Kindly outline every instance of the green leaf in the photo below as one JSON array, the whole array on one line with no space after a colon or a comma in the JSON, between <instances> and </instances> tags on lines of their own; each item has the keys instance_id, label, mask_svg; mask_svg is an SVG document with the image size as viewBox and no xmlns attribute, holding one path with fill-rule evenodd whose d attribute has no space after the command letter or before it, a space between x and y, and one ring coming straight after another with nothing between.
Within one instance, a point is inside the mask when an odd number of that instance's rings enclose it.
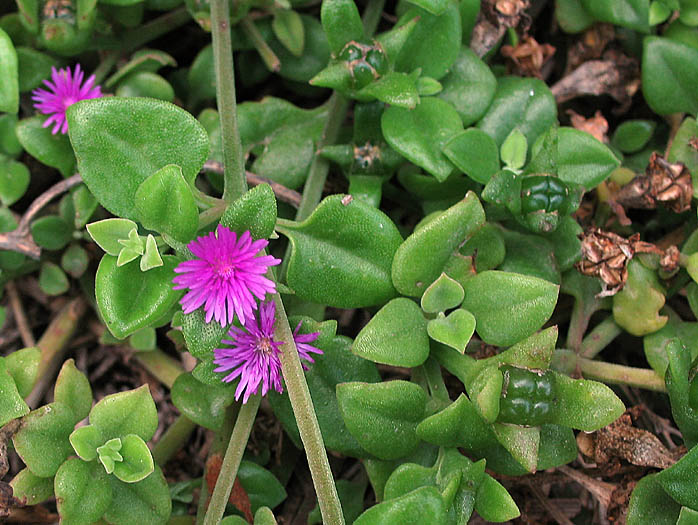
<instances>
[{"instance_id":1,"label":"green leaf","mask_svg":"<svg viewBox=\"0 0 698 525\"><path fill-rule=\"evenodd\" d=\"M351 41L361 41L364 37L364 29L356 5L353 0L330 0L322 3L321 10L321 20L323 29L327 37L332 54L336 57L347 43Z\"/></svg>"},{"instance_id":2,"label":"green leaf","mask_svg":"<svg viewBox=\"0 0 698 525\"><path fill-rule=\"evenodd\" d=\"M557 403L552 406L552 412L555 423L572 428L590 432L597 430L613 422L626 410L622 402L609 387L599 382L588 380L575 380L561 374L556 374Z\"/></svg>"},{"instance_id":3,"label":"green leaf","mask_svg":"<svg viewBox=\"0 0 698 525\"><path fill-rule=\"evenodd\" d=\"M135 434L147 442L153 435L157 427L158 418L156 408L149 390L148 385L144 385L139 388L106 396L93 407L90 413L90 424L95 426L106 440L123 437L129 434Z\"/></svg>"},{"instance_id":4,"label":"green leaf","mask_svg":"<svg viewBox=\"0 0 698 525\"><path fill-rule=\"evenodd\" d=\"M23 149L17 138L15 131L15 128L18 122L17 116L13 114L0 115L0 152L11 157L15 157L22 153Z\"/></svg>"},{"instance_id":5,"label":"green leaf","mask_svg":"<svg viewBox=\"0 0 698 525\"><path fill-rule=\"evenodd\" d=\"M637 484L632 492L628 508L627 521L628 525L639 525L647 523L651 523L655 525L676 525L681 508L681 506L670 498L663 489L657 478L658 474L650 474L641 479Z\"/></svg>"},{"instance_id":6,"label":"green leaf","mask_svg":"<svg viewBox=\"0 0 698 525\"><path fill-rule=\"evenodd\" d=\"M387 73L358 91L357 95L361 97L372 97L393 106L410 109L414 109L420 101L420 98L414 78L410 75L393 71Z\"/></svg>"},{"instance_id":7,"label":"green leaf","mask_svg":"<svg viewBox=\"0 0 698 525\"><path fill-rule=\"evenodd\" d=\"M98 448L104 444L104 438L98 428L93 425L86 425L76 429L70 434L69 439L72 446L78 456L85 461L94 461L98 456Z\"/></svg>"},{"instance_id":8,"label":"green leaf","mask_svg":"<svg viewBox=\"0 0 698 525\"><path fill-rule=\"evenodd\" d=\"M462 286L457 282L444 273L430 285L424 293L421 299L421 306L424 312L429 313L437 313L457 307L462 302L464 295Z\"/></svg>"},{"instance_id":9,"label":"green leaf","mask_svg":"<svg viewBox=\"0 0 698 525\"><path fill-rule=\"evenodd\" d=\"M167 66L176 66L177 64L174 58L162 51L153 49L144 49L137 50L126 64L122 66L104 82L104 87L111 88L117 84L120 80L134 72L143 71L155 72L162 67Z\"/></svg>"},{"instance_id":10,"label":"green leaf","mask_svg":"<svg viewBox=\"0 0 698 525\"><path fill-rule=\"evenodd\" d=\"M39 477L31 473L28 468L24 468L9 482L13 490L13 496L25 505L36 505L48 500L54 496L54 481L52 477L45 478Z\"/></svg>"},{"instance_id":11,"label":"green leaf","mask_svg":"<svg viewBox=\"0 0 698 525\"><path fill-rule=\"evenodd\" d=\"M223 327L217 322L206 323L204 309L200 308L193 312L182 316L183 322L182 324L183 332L187 347L191 354L201 360L213 361L213 350L220 346L220 341L227 333L227 327Z\"/></svg>"},{"instance_id":12,"label":"green leaf","mask_svg":"<svg viewBox=\"0 0 698 525\"><path fill-rule=\"evenodd\" d=\"M542 326L551 316L557 300L559 286L535 277L500 271L487 271L476 275L465 283L465 299L462 306L473 314L477 323L477 331L483 341L493 345L504 346L513 344L532 334Z\"/></svg>"},{"instance_id":13,"label":"green leaf","mask_svg":"<svg viewBox=\"0 0 698 525\"><path fill-rule=\"evenodd\" d=\"M80 278L84 273L86 271L90 261L89 256L83 248L77 244L72 244L63 254L61 257L61 267L74 278Z\"/></svg>"},{"instance_id":14,"label":"green leaf","mask_svg":"<svg viewBox=\"0 0 698 525\"><path fill-rule=\"evenodd\" d=\"M523 468L532 473L536 471L539 445L540 445L540 427L524 427L516 425L511 425L499 423L494 423L492 427L497 439Z\"/></svg>"},{"instance_id":15,"label":"green leaf","mask_svg":"<svg viewBox=\"0 0 698 525\"><path fill-rule=\"evenodd\" d=\"M435 176L440 182L444 181L453 170L453 166L441 151L442 147L456 135L462 132L462 121L451 105L441 99L433 98L426 98L413 110L390 106L382 115L382 129L385 139L392 148L409 160Z\"/></svg>"},{"instance_id":16,"label":"green leaf","mask_svg":"<svg viewBox=\"0 0 698 525\"><path fill-rule=\"evenodd\" d=\"M0 358L0 391L4 393L0 400L0 426L3 426L10 421L23 416L29 413L29 408L18 392L15 381L8 371L5 358Z\"/></svg>"},{"instance_id":17,"label":"green leaf","mask_svg":"<svg viewBox=\"0 0 698 525\"><path fill-rule=\"evenodd\" d=\"M97 99L87 100L74 104L67 110L71 142L78 158L79 171L90 190L103 206L116 215L138 220L138 212L135 206L136 191L142 182L164 166L174 164L180 166L185 180L191 185L210 152L207 133L194 117L176 106L166 102L143 98L106 97Z\"/></svg>"},{"instance_id":18,"label":"green leaf","mask_svg":"<svg viewBox=\"0 0 698 525\"><path fill-rule=\"evenodd\" d=\"M585 30L594 23L594 18L586 11L582 5L582 0L557 0L555 7L555 17L558 23L565 33L578 33Z\"/></svg>"},{"instance_id":19,"label":"green leaf","mask_svg":"<svg viewBox=\"0 0 698 525\"><path fill-rule=\"evenodd\" d=\"M108 477L112 490L112 500L111 504L104 514L104 519L111 523L123 523L149 525L157 525L166 523L170 515L172 506L168 485L159 467L155 466L155 471L144 479L135 483L125 483L112 476Z\"/></svg>"},{"instance_id":20,"label":"green leaf","mask_svg":"<svg viewBox=\"0 0 698 525\"><path fill-rule=\"evenodd\" d=\"M392 266L392 279L396 289L404 295L420 297L428 286L437 279L442 272L448 260L458 247L478 230L484 223L485 218L484 211L475 193L469 192L465 198L437 216L421 228L415 230L400 246L395 254Z\"/></svg>"},{"instance_id":21,"label":"green leaf","mask_svg":"<svg viewBox=\"0 0 698 525\"><path fill-rule=\"evenodd\" d=\"M448 0L410 0L410 4L411 3L417 6L434 15L439 15L443 13L449 4Z\"/></svg>"},{"instance_id":22,"label":"green leaf","mask_svg":"<svg viewBox=\"0 0 698 525\"><path fill-rule=\"evenodd\" d=\"M73 359L68 359L62 366L55 383L54 392L54 400L67 406L73 411L75 423L87 417L92 406L92 391L87 377L80 371L75 366Z\"/></svg>"},{"instance_id":23,"label":"green leaf","mask_svg":"<svg viewBox=\"0 0 698 525\"><path fill-rule=\"evenodd\" d=\"M280 76L298 82L306 83L327 65L330 55L330 51L327 38L320 23L316 17L303 14L299 16L302 21L305 41L303 55L298 57L289 52L284 45L274 39L270 42L270 46L281 62Z\"/></svg>"},{"instance_id":24,"label":"green leaf","mask_svg":"<svg viewBox=\"0 0 698 525\"><path fill-rule=\"evenodd\" d=\"M612 2L608 2L605 0L581 0L582 4L588 13L590 14L597 20L614 24L641 32L647 33L649 30L649 0L616 0Z\"/></svg>"},{"instance_id":25,"label":"green leaf","mask_svg":"<svg viewBox=\"0 0 698 525\"><path fill-rule=\"evenodd\" d=\"M239 234L249 230L254 239L268 239L274 231L277 215L276 197L270 185L265 183L252 188L226 208L220 220L220 224Z\"/></svg>"},{"instance_id":26,"label":"green leaf","mask_svg":"<svg viewBox=\"0 0 698 525\"><path fill-rule=\"evenodd\" d=\"M115 94L118 97L149 97L168 102L173 102L175 97L174 89L166 79L155 73L143 71L131 74L123 79L119 84Z\"/></svg>"},{"instance_id":27,"label":"green leaf","mask_svg":"<svg viewBox=\"0 0 698 525\"><path fill-rule=\"evenodd\" d=\"M395 70L409 73L421 67L422 75L439 80L446 75L460 54L462 31L460 15L457 3L449 2L444 12L437 16L417 7L408 10L397 23L397 27L406 25L416 17L420 18L402 46L395 62Z\"/></svg>"},{"instance_id":28,"label":"green leaf","mask_svg":"<svg viewBox=\"0 0 698 525\"><path fill-rule=\"evenodd\" d=\"M274 12L272 24L272 28L277 39L294 55L298 57L302 56L305 42L305 34L302 20L299 14L292 10L278 10Z\"/></svg>"},{"instance_id":29,"label":"green leaf","mask_svg":"<svg viewBox=\"0 0 698 525\"><path fill-rule=\"evenodd\" d=\"M0 78L4 79L0 87L0 111L10 113L17 113L19 108L18 64L17 54L11 38L1 27L0 29Z\"/></svg>"},{"instance_id":30,"label":"green leaf","mask_svg":"<svg viewBox=\"0 0 698 525\"><path fill-rule=\"evenodd\" d=\"M4 360L7 370L11 376L21 397L27 397L33 388L37 378L39 364L41 360L41 351L36 347L29 347L11 353L4 358Z\"/></svg>"},{"instance_id":31,"label":"green leaf","mask_svg":"<svg viewBox=\"0 0 698 525\"><path fill-rule=\"evenodd\" d=\"M505 243L500 229L492 224L485 223L482 228L463 244L459 251L463 256L472 256L474 259L474 265L477 272L481 272L487 270L495 268L501 264L505 258L506 252Z\"/></svg>"},{"instance_id":32,"label":"green leaf","mask_svg":"<svg viewBox=\"0 0 698 525\"><path fill-rule=\"evenodd\" d=\"M636 119L638 120L629 120L622 123L617 127L612 136L611 143L614 147L625 153L634 153L639 151L645 146L652 136L656 127L656 121Z\"/></svg>"},{"instance_id":33,"label":"green leaf","mask_svg":"<svg viewBox=\"0 0 698 525\"><path fill-rule=\"evenodd\" d=\"M219 380L220 386L205 385L196 379L189 373L178 375L171 389L172 402L181 413L199 425L212 430L219 430L224 421L225 415L225 408L233 402L234 392L231 388L225 387Z\"/></svg>"},{"instance_id":34,"label":"green leaf","mask_svg":"<svg viewBox=\"0 0 698 525\"><path fill-rule=\"evenodd\" d=\"M389 525L401 523L448 523L441 493L434 486L425 486L417 489L403 496L377 504L367 510L355 521L353 525Z\"/></svg>"},{"instance_id":35,"label":"green leaf","mask_svg":"<svg viewBox=\"0 0 698 525\"><path fill-rule=\"evenodd\" d=\"M32 222L31 227L32 236L37 244L41 247L47 250L62 250L72 239L73 228L61 217L57 215L47 215Z\"/></svg>"},{"instance_id":36,"label":"green leaf","mask_svg":"<svg viewBox=\"0 0 698 525\"><path fill-rule=\"evenodd\" d=\"M93 240L108 254L114 256L118 256L124 246L117 241L128 239L132 231L137 231L137 224L129 219L115 218L111 218L95 222L87 225L86 228Z\"/></svg>"},{"instance_id":37,"label":"green leaf","mask_svg":"<svg viewBox=\"0 0 698 525\"><path fill-rule=\"evenodd\" d=\"M74 416L71 409L60 403L54 402L34 410L24 417L21 427L13 437L13 442L16 451L33 474L40 477L51 477L55 475L58 469L72 451L68 438L74 427Z\"/></svg>"},{"instance_id":38,"label":"green leaf","mask_svg":"<svg viewBox=\"0 0 698 525\"><path fill-rule=\"evenodd\" d=\"M63 463L57 473L54 482L55 491L59 513L62 521L72 523L89 524L99 520L110 505L112 498L112 492L107 475L97 462L88 463L74 457Z\"/></svg>"},{"instance_id":39,"label":"green leaf","mask_svg":"<svg viewBox=\"0 0 698 525\"><path fill-rule=\"evenodd\" d=\"M694 115L698 112L698 50L681 43L665 38L653 36L649 36L644 39L642 61L642 85L643 93L648 104L652 110L661 115L679 112L688 112Z\"/></svg>"},{"instance_id":40,"label":"green leaf","mask_svg":"<svg viewBox=\"0 0 698 525\"><path fill-rule=\"evenodd\" d=\"M645 267L638 260L631 260L628 265L628 278L622 290L613 297L613 316L616 323L631 334L637 336L642 336L660 330L667 322L669 317L658 314L665 302L665 297L662 291L655 273Z\"/></svg>"},{"instance_id":41,"label":"green leaf","mask_svg":"<svg viewBox=\"0 0 698 525\"><path fill-rule=\"evenodd\" d=\"M446 316L442 313L439 313L438 317L429 321L427 327L427 332L430 338L441 343L451 347L463 353L475 330L476 322L474 316L468 311L461 309L457 309Z\"/></svg>"},{"instance_id":42,"label":"green leaf","mask_svg":"<svg viewBox=\"0 0 698 525\"><path fill-rule=\"evenodd\" d=\"M0 159L0 202L6 206L10 206L22 197L25 193L28 187L30 180L30 174L29 170L25 164L9 159Z\"/></svg>"},{"instance_id":43,"label":"green leaf","mask_svg":"<svg viewBox=\"0 0 698 525\"><path fill-rule=\"evenodd\" d=\"M141 271L145 272L154 268L163 266L164 263L159 253L155 239L152 234L148 234L145 245L145 251L142 257L141 257L139 266Z\"/></svg>"},{"instance_id":44,"label":"green leaf","mask_svg":"<svg viewBox=\"0 0 698 525\"><path fill-rule=\"evenodd\" d=\"M76 159L67 136L60 133L52 134L51 127L44 128L43 124L47 117L38 115L20 121L15 129L17 137L23 148L32 156L45 165L58 169L65 178L75 174Z\"/></svg>"},{"instance_id":45,"label":"green leaf","mask_svg":"<svg viewBox=\"0 0 698 525\"><path fill-rule=\"evenodd\" d=\"M253 513L264 506L273 508L280 504L286 497L286 492L283 486L272 472L250 461L243 460L240 464L238 475L240 483L250 499L251 509Z\"/></svg>"},{"instance_id":46,"label":"green leaf","mask_svg":"<svg viewBox=\"0 0 698 525\"><path fill-rule=\"evenodd\" d=\"M499 270L532 276L544 279L554 284L560 284L561 276L556 261L552 244L546 239L536 235L528 235L513 231L501 230L501 234L505 242L506 256L504 260L499 266Z\"/></svg>"},{"instance_id":47,"label":"green leaf","mask_svg":"<svg viewBox=\"0 0 698 525\"><path fill-rule=\"evenodd\" d=\"M366 450L380 459L396 459L412 452L419 446L419 440L415 431L418 423L422 420L426 407L427 395L418 385L409 382L397 380L375 384L369 383L354 382L337 385L337 397L341 413L349 431Z\"/></svg>"},{"instance_id":48,"label":"green leaf","mask_svg":"<svg viewBox=\"0 0 698 525\"><path fill-rule=\"evenodd\" d=\"M493 138L497 144L501 145L512 130L516 127L523 133L527 140L528 144L533 144L538 136L550 128L557 120L557 106L554 98L550 90L541 80L532 78L504 77L499 79L496 93L486 113L479 122L477 126Z\"/></svg>"},{"instance_id":49,"label":"green leaf","mask_svg":"<svg viewBox=\"0 0 698 525\"><path fill-rule=\"evenodd\" d=\"M572 128L562 127L557 130L558 138L558 144L557 175L562 181L578 185L590 190L606 179L614 169L620 166L620 162L609 148L587 133ZM537 148L533 148L533 154L537 154Z\"/></svg>"},{"instance_id":50,"label":"green leaf","mask_svg":"<svg viewBox=\"0 0 698 525\"><path fill-rule=\"evenodd\" d=\"M667 156L668 162L683 162L686 166L692 175L693 186L694 190L694 196L698 195L698 164L698 151L689 144L692 138L698 136L698 125L694 118L686 118L677 131Z\"/></svg>"},{"instance_id":51,"label":"green leaf","mask_svg":"<svg viewBox=\"0 0 698 525\"><path fill-rule=\"evenodd\" d=\"M657 474L656 479L667 494L676 502L684 506L695 509L698 505L698 488L694 482L696 469L698 468L698 449L693 447L689 452L673 465Z\"/></svg>"},{"instance_id":52,"label":"green leaf","mask_svg":"<svg viewBox=\"0 0 698 525\"><path fill-rule=\"evenodd\" d=\"M176 303L183 293L172 289L172 280L174 269L180 261L177 257L167 255L163 256L163 265L143 273L136 264L128 264L124 266L117 266L117 258L106 254L102 259L98 268L95 283L97 304L105 324L112 334L119 339L123 339L140 329L152 325L165 315Z\"/></svg>"},{"instance_id":53,"label":"green leaf","mask_svg":"<svg viewBox=\"0 0 698 525\"><path fill-rule=\"evenodd\" d=\"M353 354L350 350L352 342L348 337L336 336L327 344L313 343L321 346L324 354L315 358L315 362L306 373L306 379L315 408L323 440L328 449L354 457L365 457L369 455L348 431L341 415L335 391L338 384L353 381L376 383L381 380L374 364ZM291 404L287 393L281 394L270 392L268 398L276 415L282 423L286 431L296 444L301 445L300 436ZM304 325L303 332L307 331Z\"/></svg>"},{"instance_id":54,"label":"green leaf","mask_svg":"<svg viewBox=\"0 0 698 525\"><path fill-rule=\"evenodd\" d=\"M443 152L456 167L478 183L487 184L493 174L499 170L499 153L497 145L491 137L481 130L476 128L470 128L456 135L443 146Z\"/></svg>"},{"instance_id":55,"label":"green leaf","mask_svg":"<svg viewBox=\"0 0 698 525\"><path fill-rule=\"evenodd\" d=\"M53 296L62 295L68 291L70 285L66 275L58 265L48 262L42 264L39 276L39 287L46 295Z\"/></svg>"},{"instance_id":56,"label":"green leaf","mask_svg":"<svg viewBox=\"0 0 698 525\"><path fill-rule=\"evenodd\" d=\"M501 145L500 150L501 159L507 169L514 170L520 170L524 166L528 149L528 144L526 138L518 128L514 128Z\"/></svg>"},{"instance_id":57,"label":"green leaf","mask_svg":"<svg viewBox=\"0 0 698 525\"><path fill-rule=\"evenodd\" d=\"M52 57L48 55L29 47L16 47L18 66L18 80L19 90L22 94L41 86L44 79L50 78L51 72L51 68L59 66L58 62Z\"/></svg>"},{"instance_id":58,"label":"green leaf","mask_svg":"<svg viewBox=\"0 0 698 525\"><path fill-rule=\"evenodd\" d=\"M191 190L184 178L180 166L170 164L157 171L142 182L135 193L135 206L138 213L140 222L147 228L170 236L180 242L186 243L193 239L197 232L199 223L198 209Z\"/></svg>"},{"instance_id":59,"label":"green leaf","mask_svg":"<svg viewBox=\"0 0 698 525\"><path fill-rule=\"evenodd\" d=\"M396 294L390 278L390 271L394 255L402 239L396 227L388 217L375 208L344 195L333 195L323 200L308 219L300 223L286 223L276 229L290 239L292 248L288 266L287 283L301 299L340 308L357 308L384 303Z\"/></svg>"},{"instance_id":60,"label":"green leaf","mask_svg":"<svg viewBox=\"0 0 698 525\"><path fill-rule=\"evenodd\" d=\"M123 461L123 457L120 453L122 443L120 438L112 438L96 449L99 458L99 462L103 465L105 470L109 474L114 473L115 463Z\"/></svg>"},{"instance_id":61,"label":"green leaf","mask_svg":"<svg viewBox=\"0 0 698 525\"><path fill-rule=\"evenodd\" d=\"M427 358L429 354L429 343L426 330L427 323L415 302L406 298L397 298L392 300L379 310L358 334L351 349L354 354L374 362L396 366L413 367L421 365Z\"/></svg>"},{"instance_id":62,"label":"green leaf","mask_svg":"<svg viewBox=\"0 0 698 525\"><path fill-rule=\"evenodd\" d=\"M121 438L121 444L120 453L123 459L122 461L115 463L113 472L117 478L126 483L134 483L140 481L152 473L154 469L153 459L150 451L146 443L138 436L134 434L129 434Z\"/></svg>"}]
</instances>

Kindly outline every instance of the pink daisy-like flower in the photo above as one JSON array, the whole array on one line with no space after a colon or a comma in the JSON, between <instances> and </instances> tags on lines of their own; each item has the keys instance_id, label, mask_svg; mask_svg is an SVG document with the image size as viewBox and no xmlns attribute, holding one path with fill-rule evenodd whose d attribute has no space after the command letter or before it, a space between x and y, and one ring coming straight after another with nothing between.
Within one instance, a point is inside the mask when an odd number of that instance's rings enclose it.
<instances>
[{"instance_id":1,"label":"pink daisy-like flower","mask_svg":"<svg viewBox=\"0 0 698 525\"><path fill-rule=\"evenodd\" d=\"M38 88L32 91L32 100L34 100L34 107L43 114L52 115L44 122L43 127L48 127L53 123L52 135L60 132L64 135L68 130L68 123L66 119L66 109L71 105L82 100L103 97L100 86L94 86L95 76L91 75L83 84L84 73L78 63L73 74L69 68L57 70L52 66L51 81L43 80L49 90Z\"/></svg>"},{"instance_id":2,"label":"pink daisy-like flower","mask_svg":"<svg viewBox=\"0 0 698 525\"><path fill-rule=\"evenodd\" d=\"M231 327L229 334L233 339L221 341L233 347L218 348L214 350L214 363L218 365L214 372L233 371L221 379L225 382L230 382L239 377L240 381L236 389L235 396L236 401L243 395L243 403L247 402L250 396L257 393L261 384L261 394L265 395L272 388L281 394L283 390L281 380L280 346L282 342L273 340L274 331L273 327L276 307L272 300L260 305L257 319L242 328ZM301 359L313 362L310 353L323 354L321 350L309 344L317 339L319 332L297 335L300 323L294 332L294 339Z\"/></svg>"},{"instance_id":3,"label":"pink daisy-like flower","mask_svg":"<svg viewBox=\"0 0 698 525\"><path fill-rule=\"evenodd\" d=\"M245 325L248 319L253 318L253 312L257 307L255 296L262 301L266 294L276 292L275 283L263 276L269 266L278 265L281 261L269 255L257 256L268 244L267 240L252 241L251 233L247 230L238 238L237 234L226 227L219 225L215 231L200 237L187 245L196 258L181 263L173 270L179 274L173 280L175 290L190 289L180 301L185 314L191 313L203 305L207 324L213 318L223 326L231 324L236 313L241 324Z\"/></svg>"}]
</instances>

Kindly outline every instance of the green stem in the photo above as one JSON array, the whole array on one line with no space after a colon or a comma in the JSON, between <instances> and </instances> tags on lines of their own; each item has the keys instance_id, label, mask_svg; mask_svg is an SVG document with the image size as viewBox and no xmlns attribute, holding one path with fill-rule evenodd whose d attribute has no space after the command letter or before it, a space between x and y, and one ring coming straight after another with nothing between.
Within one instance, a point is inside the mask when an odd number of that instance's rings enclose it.
<instances>
[{"instance_id":1,"label":"green stem","mask_svg":"<svg viewBox=\"0 0 698 525\"><path fill-rule=\"evenodd\" d=\"M204 520L204 525L218 525L222 519L234 482L261 400L261 396L255 394L249 398L247 402L240 409L220 471Z\"/></svg>"},{"instance_id":2,"label":"green stem","mask_svg":"<svg viewBox=\"0 0 698 525\"><path fill-rule=\"evenodd\" d=\"M581 372L585 378L597 380L607 383L625 385L661 392L666 392L665 382L653 369L642 369L579 357L573 350L559 349L554 352L551 368L563 373L569 374L577 370Z\"/></svg>"},{"instance_id":3,"label":"green stem","mask_svg":"<svg viewBox=\"0 0 698 525\"><path fill-rule=\"evenodd\" d=\"M281 62L274 52L269 46L251 19L247 17L241 21L242 29L252 42L254 46L267 68L272 72L278 72L281 66Z\"/></svg>"},{"instance_id":4,"label":"green stem","mask_svg":"<svg viewBox=\"0 0 698 525\"><path fill-rule=\"evenodd\" d=\"M120 55L120 51L109 51L99 65L93 72L93 74L95 77L95 85L101 84L116 63Z\"/></svg>"},{"instance_id":5,"label":"green stem","mask_svg":"<svg viewBox=\"0 0 698 525\"><path fill-rule=\"evenodd\" d=\"M429 388L431 395L434 399L448 403L451 401L443 379L439 362L434 357L430 357L422 366Z\"/></svg>"},{"instance_id":6,"label":"green stem","mask_svg":"<svg viewBox=\"0 0 698 525\"><path fill-rule=\"evenodd\" d=\"M592 359L618 336L622 333L622 329L614 322L613 316L609 316L592 330L581 342L579 355L585 358Z\"/></svg>"},{"instance_id":7,"label":"green stem","mask_svg":"<svg viewBox=\"0 0 698 525\"><path fill-rule=\"evenodd\" d=\"M229 204L244 194L247 190L247 183L245 173L242 147L237 122L235 81L232 48L228 0L211 0L211 19L212 41L216 81L216 93L217 103L221 125L221 133L224 163L224 187L223 200Z\"/></svg>"},{"instance_id":8,"label":"green stem","mask_svg":"<svg viewBox=\"0 0 698 525\"><path fill-rule=\"evenodd\" d=\"M164 35L173 30L191 21L191 16L185 7L181 7L163 15L144 25L123 34L119 41L121 43L126 42L128 43L123 50L126 54L141 47L145 44Z\"/></svg>"},{"instance_id":9,"label":"green stem","mask_svg":"<svg viewBox=\"0 0 698 525\"><path fill-rule=\"evenodd\" d=\"M234 423L238 415L240 403L235 402L226 409L224 416L224 421L221 429L214 433L214 437L207 459L204 469L203 480L200 491L196 519L196 525L202 525L208 505L210 495L208 489L208 485L206 481L209 476L209 466L211 461L217 456L222 456L225 452L227 448L233 428Z\"/></svg>"},{"instance_id":10,"label":"green stem","mask_svg":"<svg viewBox=\"0 0 698 525\"><path fill-rule=\"evenodd\" d=\"M185 372L181 364L177 361L160 350L156 349L151 351L135 353L134 357L146 370L163 384L170 389L178 376Z\"/></svg>"},{"instance_id":11,"label":"green stem","mask_svg":"<svg viewBox=\"0 0 698 525\"><path fill-rule=\"evenodd\" d=\"M373 35L378 27L385 3L385 0L373 0L368 2L363 14L362 19L364 30L366 35Z\"/></svg>"},{"instance_id":12,"label":"green stem","mask_svg":"<svg viewBox=\"0 0 698 525\"><path fill-rule=\"evenodd\" d=\"M284 307L279 292L272 296L276 306L276 316L274 325L275 341L282 341L280 358L283 376L305 451L324 525L344 525L343 513L336 489L313 404Z\"/></svg>"},{"instance_id":13,"label":"green stem","mask_svg":"<svg viewBox=\"0 0 698 525\"><path fill-rule=\"evenodd\" d=\"M156 464L163 466L181 449L197 426L196 424L184 415L180 415L161 437L155 445L152 451L153 458Z\"/></svg>"}]
</instances>

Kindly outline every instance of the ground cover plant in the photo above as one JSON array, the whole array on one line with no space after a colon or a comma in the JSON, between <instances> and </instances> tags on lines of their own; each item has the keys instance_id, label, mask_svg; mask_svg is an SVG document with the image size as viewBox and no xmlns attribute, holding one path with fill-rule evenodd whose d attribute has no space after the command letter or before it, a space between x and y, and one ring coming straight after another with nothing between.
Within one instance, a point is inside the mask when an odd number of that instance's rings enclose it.
<instances>
[{"instance_id":1,"label":"ground cover plant","mask_svg":"<svg viewBox=\"0 0 698 525\"><path fill-rule=\"evenodd\" d=\"M479 523L698 524L698 223L693 200L698 191L698 2L688 0L345 0L18 0L0 6L0 517L16 523L397 525Z\"/></svg>"}]
</instances>

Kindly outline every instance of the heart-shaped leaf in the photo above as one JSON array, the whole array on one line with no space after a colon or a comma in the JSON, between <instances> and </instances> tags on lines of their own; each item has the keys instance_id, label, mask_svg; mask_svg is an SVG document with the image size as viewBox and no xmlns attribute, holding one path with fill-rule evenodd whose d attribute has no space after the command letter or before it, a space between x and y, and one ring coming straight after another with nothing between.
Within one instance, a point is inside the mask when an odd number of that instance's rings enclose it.
<instances>
[{"instance_id":1,"label":"heart-shaped leaf","mask_svg":"<svg viewBox=\"0 0 698 525\"><path fill-rule=\"evenodd\" d=\"M174 275L174 269L180 261L178 257L167 255L163 256L163 265L143 273L137 264L127 264L123 266L117 266L117 258L106 254L100 263L95 280L96 297L98 305L106 326L115 337L123 339L140 329L153 324L165 315L174 305L181 296L181 292L172 289L172 279Z\"/></svg>"},{"instance_id":2,"label":"heart-shaped leaf","mask_svg":"<svg viewBox=\"0 0 698 525\"><path fill-rule=\"evenodd\" d=\"M396 298L385 305L368 323L357 336L352 347L352 353L374 362L396 366L412 367L421 365L427 358L429 354L429 343L426 330L427 323L415 302L406 298Z\"/></svg>"},{"instance_id":3,"label":"heart-shaped leaf","mask_svg":"<svg viewBox=\"0 0 698 525\"><path fill-rule=\"evenodd\" d=\"M135 195L140 184L157 171L170 164L181 166L184 179L191 185L208 156L209 150L208 134L196 119L184 110L167 102L145 98L106 97L82 101L70 106L67 111L70 139L78 160L79 171L90 190L103 206L116 215L137 220L139 215L135 205Z\"/></svg>"},{"instance_id":4,"label":"heart-shaped leaf","mask_svg":"<svg viewBox=\"0 0 698 525\"><path fill-rule=\"evenodd\" d=\"M92 406L92 390L86 376L75 367L74 359L68 359L63 365L56 380L54 391L54 400L68 406L74 413L76 423L88 416L90 410Z\"/></svg>"},{"instance_id":5,"label":"heart-shaped leaf","mask_svg":"<svg viewBox=\"0 0 698 525\"><path fill-rule=\"evenodd\" d=\"M428 313L436 313L445 311L457 307L462 301L464 297L464 292L462 286L456 281L444 273L430 285L424 293L421 299L421 306L423 310Z\"/></svg>"},{"instance_id":6,"label":"heart-shaped leaf","mask_svg":"<svg viewBox=\"0 0 698 525\"><path fill-rule=\"evenodd\" d=\"M427 332L430 338L464 353L467 344L470 340L475 330L476 323L475 318L471 313L463 309L459 309L452 312L447 316L442 313L435 319L430 320L427 325Z\"/></svg>"},{"instance_id":7,"label":"heart-shaped leaf","mask_svg":"<svg viewBox=\"0 0 698 525\"><path fill-rule=\"evenodd\" d=\"M139 388L106 396L93 407L90 413L90 423L98 429L105 440L122 437L129 434L134 434L146 441L152 437L157 428L158 416L148 385L144 385Z\"/></svg>"}]
</instances>

